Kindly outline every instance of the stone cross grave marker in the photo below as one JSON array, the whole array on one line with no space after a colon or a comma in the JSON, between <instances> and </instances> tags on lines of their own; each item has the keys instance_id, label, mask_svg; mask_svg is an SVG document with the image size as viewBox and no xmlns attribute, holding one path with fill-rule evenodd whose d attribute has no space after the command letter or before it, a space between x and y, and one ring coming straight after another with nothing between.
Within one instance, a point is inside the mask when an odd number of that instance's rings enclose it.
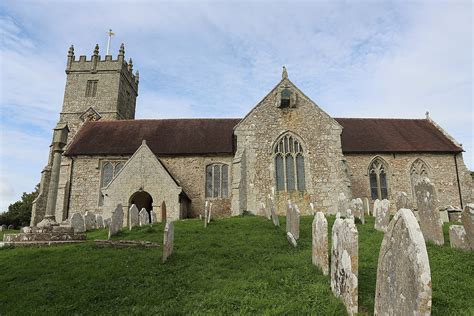
<instances>
[{"instance_id":1,"label":"stone cross grave marker","mask_svg":"<svg viewBox=\"0 0 474 316\"><path fill-rule=\"evenodd\" d=\"M140 226L144 226L149 224L149 214L145 208L144 209L143 207L139 213L139 224Z\"/></svg>"},{"instance_id":2,"label":"stone cross grave marker","mask_svg":"<svg viewBox=\"0 0 474 316\"><path fill-rule=\"evenodd\" d=\"M390 203L387 199L381 200L383 201L376 200L374 204L375 218L375 223L374 228L380 231L386 232L387 229L390 221Z\"/></svg>"},{"instance_id":3,"label":"stone cross grave marker","mask_svg":"<svg viewBox=\"0 0 474 316\"><path fill-rule=\"evenodd\" d=\"M393 218L384 236L379 254L377 274L374 315L430 315L432 294L430 266L424 238L419 225L412 211L408 209L400 209Z\"/></svg>"},{"instance_id":4,"label":"stone cross grave marker","mask_svg":"<svg viewBox=\"0 0 474 316\"><path fill-rule=\"evenodd\" d=\"M94 230L96 229L96 217L94 213L87 211L85 214L84 219L85 223L85 227L87 231Z\"/></svg>"},{"instance_id":5,"label":"stone cross grave marker","mask_svg":"<svg viewBox=\"0 0 474 316\"><path fill-rule=\"evenodd\" d=\"M165 227L163 241L163 263L166 262L167 258L171 255L173 251L174 237L174 222L170 221L172 222L167 222Z\"/></svg>"},{"instance_id":6,"label":"stone cross grave marker","mask_svg":"<svg viewBox=\"0 0 474 316\"><path fill-rule=\"evenodd\" d=\"M115 235L122 229L123 225L123 215L124 217L122 204L118 204L114 211L112 213L111 221L109 226L109 230L108 239L109 239L114 235Z\"/></svg>"},{"instance_id":7,"label":"stone cross grave marker","mask_svg":"<svg viewBox=\"0 0 474 316\"><path fill-rule=\"evenodd\" d=\"M332 231L331 262L331 289L335 296L341 298L349 315L355 315L358 311L358 232L354 222L349 219L342 219L340 218L335 220Z\"/></svg>"},{"instance_id":8,"label":"stone cross grave marker","mask_svg":"<svg viewBox=\"0 0 474 316\"><path fill-rule=\"evenodd\" d=\"M134 227L139 225L139 211L135 204L132 204L132 205L129 210L129 228L130 230Z\"/></svg>"},{"instance_id":9,"label":"stone cross grave marker","mask_svg":"<svg viewBox=\"0 0 474 316\"><path fill-rule=\"evenodd\" d=\"M74 213L71 218L70 221L70 223L73 228L75 233L82 233L86 231L85 227L85 223L83 217L80 213Z\"/></svg>"},{"instance_id":10,"label":"stone cross grave marker","mask_svg":"<svg viewBox=\"0 0 474 316\"><path fill-rule=\"evenodd\" d=\"M317 212L314 217L312 225L312 263L321 269L324 275L328 275L329 268L328 263L328 224L326 218L322 212Z\"/></svg>"},{"instance_id":11,"label":"stone cross grave marker","mask_svg":"<svg viewBox=\"0 0 474 316\"><path fill-rule=\"evenodd\" d=\"M444 237L442 229L442 223L437 204L437 200L434 186L428 178L422 177L415 183L415 187L418 209L418 214L420 222L421 230L426 241L430 241L438 245L444 245Z\"/></svg>"}]
</instances>

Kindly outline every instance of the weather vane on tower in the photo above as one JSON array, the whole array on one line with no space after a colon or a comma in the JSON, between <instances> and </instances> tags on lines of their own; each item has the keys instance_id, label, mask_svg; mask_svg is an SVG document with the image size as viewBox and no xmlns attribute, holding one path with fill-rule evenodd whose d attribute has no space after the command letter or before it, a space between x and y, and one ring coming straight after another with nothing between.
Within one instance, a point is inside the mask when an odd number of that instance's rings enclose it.
<instances>
[{"instance_id":1,"label":"weather vane on tower","mask_svg":"<svg viewBox=\"0 0 474 316\"><path fill-rule=\"evenodd\" d=\"M113 36L116 34L112 32L112 29L108 29L110 30L107 33L108 37L108 41L107 46L106 55L109 55L109 51L111 42L112 35Z\"/></svg>"}]
</instances>

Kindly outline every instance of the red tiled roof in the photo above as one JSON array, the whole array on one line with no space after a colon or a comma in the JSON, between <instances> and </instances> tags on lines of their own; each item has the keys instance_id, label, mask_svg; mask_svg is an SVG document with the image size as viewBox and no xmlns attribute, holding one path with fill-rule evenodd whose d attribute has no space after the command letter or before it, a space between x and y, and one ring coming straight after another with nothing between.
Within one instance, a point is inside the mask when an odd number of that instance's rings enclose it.
<instances>
[{"instance_id":1,"label":"red tiled roof","mask_svg":"<svg viewBox=\"0 0 474 316\"><path fill-rule=\"evenodd\" d=\"M144 139L152 151L158 155L223 154L232 154L234 150L233 145L233 128L242 119L164 119L160 120L130 120L87 122L80 130L66 152L67 156L82 155L130 155L134 153ZM376 119L334 118L337 122L343 126L342 141L343 153L410 152L459 152L463 150L452 142L427 120L415 119Z\"/></svg>"}]
</instances>

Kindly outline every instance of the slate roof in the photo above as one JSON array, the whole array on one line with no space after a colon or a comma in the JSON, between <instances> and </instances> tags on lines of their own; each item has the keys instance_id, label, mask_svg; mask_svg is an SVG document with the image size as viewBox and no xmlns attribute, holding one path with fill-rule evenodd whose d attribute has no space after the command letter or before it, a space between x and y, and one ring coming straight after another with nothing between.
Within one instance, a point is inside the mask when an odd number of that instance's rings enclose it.
<instances>
[{"instance_id":1,"label":"slate roof","mask_svg":"<svg viewBox=\"0 0 474 316\"><path fill-rule=\"evenodd\" d=\"M87 155L130 155L134 153L145 139L150 149L157 155L230 154L234 153L234 145L233 128L242 119L161 119L159 120L130 120L87 122L80 130L66 152L66 156ZM422 119L334 118L343 127L342 140L342 149L344 153L381 153L424 152L453 153L462 152L462 148L456 145L430 122Z\"/></svg>"}]
</instances>

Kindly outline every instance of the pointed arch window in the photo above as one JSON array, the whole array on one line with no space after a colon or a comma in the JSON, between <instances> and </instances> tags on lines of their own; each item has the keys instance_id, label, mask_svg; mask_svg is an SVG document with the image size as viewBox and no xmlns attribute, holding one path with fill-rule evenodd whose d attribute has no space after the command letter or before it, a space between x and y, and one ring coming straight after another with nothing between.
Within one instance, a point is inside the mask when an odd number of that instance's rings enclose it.
<instances>
[{"instance_id":1,"label":"pointed arch window","mask_svg":"<svg viewBox=\"0 0 474 316\"><path fill-rule=\"evenodd\" d=\"M414 196L416 196L415 191L415 184L417 180L423 177L425 177L429 178L429 170L427 164L422 160L418 158L412 164L410 170L410 177Z\"/></svg>"},{"instance_id":2,"label":"pointed arch window","mask_svg":"<svg viewBox=\"0 0 474 316\"><path fill-rule=\"evenodd\" d=\"M277 191L305 191L305 181L304 154L302 146L296 138L289 134L287 134L280 139L276 144L274 148L274 152L275 174Z\"/></svg>"},{"instance_id":3,"label":"pointed arch window","mask_svg":"<svg viewBox=\"0 0 474 316\"><path fill-rule=\"evenodd\" d=\"M206 187L205 194L206 198L228 198L228 165L224 164L211 164L206 167Z\"/></svg>"},{"instance_id":4,"label":"pointed arch window","mask_svg":"<svg viewBox=\"0 0 474 316\"><path fill-rule=\"evenodd\" d=\"M123 167L125 163L125 161L102 161L101 170L100 186L99 193L99 206L102 206L103 204L104 197L101 191L101 189L105 188L112 180Z\"/></svg>"},{"instance_id":5,"label":"pointed arch window","mask_svg":"<svg viewBox=\"0 0 474 316\"><path fill-rule=\"evenodd\" d=\"M389 198L388 197L387 170L386 164L379 158L375 158L372 162L369 167L369 179L371 196L372 200L378 199L380 200Z\"/></svg>"}]
</instances>

